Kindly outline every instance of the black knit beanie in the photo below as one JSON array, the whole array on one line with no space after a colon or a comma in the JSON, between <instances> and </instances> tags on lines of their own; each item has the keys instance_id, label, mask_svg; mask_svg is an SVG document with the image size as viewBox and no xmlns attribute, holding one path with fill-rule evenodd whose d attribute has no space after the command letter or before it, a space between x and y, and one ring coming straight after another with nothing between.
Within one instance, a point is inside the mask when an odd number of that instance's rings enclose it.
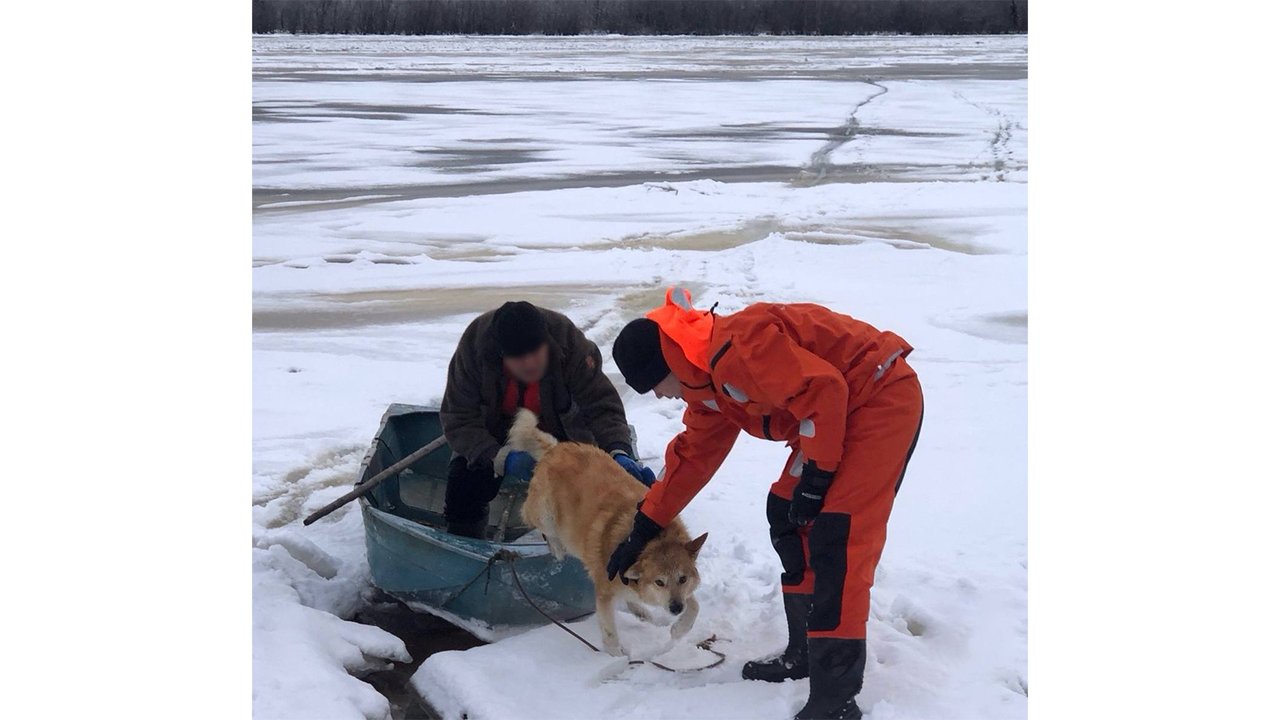
<instances>
[{"instance_id":1,"label":"black knit beanie","mask_svg":"<svg viewBox=\"0 0 1280 720\"><path fill-rule=\"evenodd\" d=\"M500 353L505 357L518 357L532 352L548 341L548 336L546 322L541 312L533 305L524 301L506 302L494 313L493 324Z\"/></svg>"},{"instance_id":2,"label":"black knit beanie","mask_svg":"<svg viewBox=\"0 0 1280 720\"><path fill-rule=\"evenodd\" d=\"M639 318L628 323L622 330L613 344L612 354L628 385L641 394L648 393L671 372L662 354L658 324L649 318Z\"/></svg>"}]
</instances>

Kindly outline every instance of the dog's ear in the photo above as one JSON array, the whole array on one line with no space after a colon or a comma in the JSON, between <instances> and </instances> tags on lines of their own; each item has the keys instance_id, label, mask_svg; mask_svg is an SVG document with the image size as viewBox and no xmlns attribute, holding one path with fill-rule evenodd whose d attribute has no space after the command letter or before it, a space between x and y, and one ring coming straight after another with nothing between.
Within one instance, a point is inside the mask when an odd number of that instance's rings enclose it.
<instances>
[{"instance_id":1,"label":"dog's ear","mask_svg":"<svg viewBox=\"0 0 1280 720\"><path fill-rule=\"evenodd\" d=\"M703 534L692 540L684 544L685 549L689 552L691 556L696 557L707 538L709 534L704 532Z\"/></svg>"}]
</instances>

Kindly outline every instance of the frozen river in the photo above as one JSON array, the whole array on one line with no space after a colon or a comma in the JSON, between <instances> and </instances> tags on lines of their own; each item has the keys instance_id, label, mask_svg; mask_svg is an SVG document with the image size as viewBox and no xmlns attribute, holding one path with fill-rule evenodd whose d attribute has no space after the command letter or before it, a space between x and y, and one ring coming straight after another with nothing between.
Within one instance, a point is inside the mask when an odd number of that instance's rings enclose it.
<instances>
[{"instance_id":1,"label":"frozen river","mask_svg":"<svg viewBox=\"0 0 1280 720\"><path fill-rule=\"evenodd\" d=\"M729 312L756 301L817 301L899 333L911 341L927 398L926 426L895 512L876 590L864 707L874 719L1026 716L1026 38L448 38L267 36L254 38L254 338L255 710L258 718L383 717L388 701L356 676L409 656L397 638L352 621L369 597L360 516L350 509L303 530L299 517L342 492L388 402L437 402L452 349L469 318L508 299L524 298L568 313L606 352L621 324L656 303L668 283L691 285L697 302ZM785 448L743 439L721 472L684 515L691 528L711 531L704 559L703 615L691 636L732 638L725 667L676 683L641 670L615 677L552 627L462 653L436 654L416 675L413 684L447 715L487 718L623 716L787 718L803 699L803 684L771 686L734 680L742 661L774 650L783 641L776 565L763 520L763 496L785 458ZM646 456L656 458L679 425L678 404L623 394ZM577 707L567 710L548 689L572 688ZM501 698L483 688L495 671L504 674Z\"/></svg>"}]
</instances>

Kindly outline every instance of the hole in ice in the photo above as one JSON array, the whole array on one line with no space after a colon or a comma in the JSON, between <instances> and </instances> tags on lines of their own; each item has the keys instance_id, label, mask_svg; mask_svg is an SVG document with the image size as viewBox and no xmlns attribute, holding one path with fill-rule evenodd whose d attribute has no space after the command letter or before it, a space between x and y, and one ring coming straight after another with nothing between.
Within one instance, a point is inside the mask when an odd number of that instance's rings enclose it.
<instances>
[{"instance_id":1,"label":"hole in ice","mask_svg":"<svg viewBox=\"0 0 1280 720\"><path fill-rule=\"evenodd\" d=\"M355 620L390 632L403 640L412 659L411 663L394 663L390 668L366 675L362 678L390 700L392 720L423 720L439 717L430 706L430 698L421 698L409 681L424 659L439 651L464 650L484 644L482 640L440 618L428 614L416 612L382 592L375 591L374 596L356 613Z\"/></svg>"}]
</instances>

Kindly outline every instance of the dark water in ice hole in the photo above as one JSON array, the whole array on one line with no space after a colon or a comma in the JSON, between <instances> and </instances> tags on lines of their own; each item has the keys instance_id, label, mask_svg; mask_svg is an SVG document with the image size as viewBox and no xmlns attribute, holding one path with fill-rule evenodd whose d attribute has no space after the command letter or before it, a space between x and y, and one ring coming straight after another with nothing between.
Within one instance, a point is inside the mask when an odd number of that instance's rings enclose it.
<instances>
[{"instance_id":1,"label":"dark water in ice hole","mask_svg":"<svg viewBox=\"0 0 1280 720\"><path fill-rule=\"evenodd\" d=\"M416 612L384 593L378 592L366 606L356 613L355 621L376 626L393 634L403 640L412 659L411 663L397 663L390 669L366 675L362 678L389 699L391 706L391 717L395 720L436 720L438 716L410 685L410 678L425 659L436 652L468 649L485 643L466 631L430 614Z\"/></svg>"}]
</instances>

